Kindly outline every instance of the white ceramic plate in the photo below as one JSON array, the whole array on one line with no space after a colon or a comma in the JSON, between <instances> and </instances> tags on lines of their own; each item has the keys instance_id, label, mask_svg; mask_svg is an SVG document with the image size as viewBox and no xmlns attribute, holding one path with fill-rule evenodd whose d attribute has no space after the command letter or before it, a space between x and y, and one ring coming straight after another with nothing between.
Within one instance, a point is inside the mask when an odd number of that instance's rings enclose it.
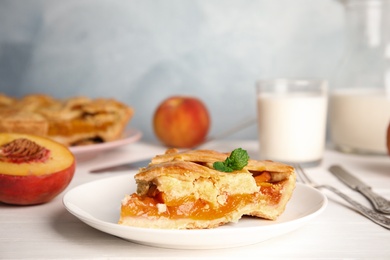
<instances>
[{"instance_id":1,"label":"white ceramic plate","mask_svg":"<svg viewBox=\"0 0 390 260\"><path fill-rule=\"evenodd\" d=\"M95 181L78 186L67 192L63 199L63 203L69 212L87 224L101 231L137 243L152 246L168 248L189 249L203 249L226 248L254 244L292 231L300 227L320 214L325 208L327 204L327 198L320 192L312 188L298 183L291 199L284 213L275 222L256 218L245 217L235 224L228 224L214 229L196 230L173 230L153 229L124 226L117 224L119 217L121 201L125 194L133 193L135 189L134 179L133 175L122 175Z\"/></svg>"},{"instance_id":2,"label":"white ceramic plate","mask_svg":"<svg viewBox=\"0 0 390 260\"><path fill-rule=\"evenodd\" d=\"M136 129L130 128L124 132L123 138L115 141L107 142L97 144L69 147L70 150L75 156L78 161L83 161L91 159L95 157L101 153L101 152L106 151L117 148L121 146L129 144L138 141L142 137L142 133Z\"/></svg>"}]
</instances>

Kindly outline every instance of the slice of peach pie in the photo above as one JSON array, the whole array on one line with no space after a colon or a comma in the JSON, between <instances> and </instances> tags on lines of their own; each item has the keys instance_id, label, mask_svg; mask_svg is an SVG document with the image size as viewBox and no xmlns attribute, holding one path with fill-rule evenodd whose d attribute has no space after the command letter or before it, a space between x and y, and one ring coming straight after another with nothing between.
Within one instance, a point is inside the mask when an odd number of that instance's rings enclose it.
<instances>
[{"instance_id":1,"label":"slice of peach pie","mask_svg":"<svg viewBox=\"0 0 390 260\"><path fill-rule=\"evenodd\" d=\"M295 172L293 167L272 161L258 161L246 158L245 163L237 169L229 165L237 159L242 161L242 154L233 154L237 149L230 153L222 153L210 150L195 150L183 152L179 152L175 149L168 149L165 154L154 157L149 165L141 169L135 176L137 187L137 192L127 196L122 200L119 224L138 227L169 229L194 229L213 228L231 222L237 222L242 216L247 215L270 220L275 220L285 209L286 205L291 197L295 186ZM241 152L244 151L247 157L246 151L239 148Z\"/></svg>"}]
</instances>

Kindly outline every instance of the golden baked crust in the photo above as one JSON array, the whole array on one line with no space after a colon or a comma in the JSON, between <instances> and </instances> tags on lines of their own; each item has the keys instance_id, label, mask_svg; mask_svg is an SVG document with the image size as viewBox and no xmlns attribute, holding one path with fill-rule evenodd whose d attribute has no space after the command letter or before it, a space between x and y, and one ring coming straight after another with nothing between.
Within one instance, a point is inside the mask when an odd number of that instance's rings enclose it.
<instances>
[{"instance_id":1,"label":"golden baked crust","mask_svg":"<svg viewBox=\"0 0 390 260\"><path fill-rule=\"evenodd\" d=\"M0 93L0 132L13 132L20 133L35 134L48 137L68 146L87 144L91 143L112 141L120 138L126 126L131 119L134 112L132 108L114 99L103 98L91 99L87 97L74 97L67 99L56 99L48 95L40 94L35 94L27 95L20 99L12 98Z\"/></svg>"},{"instance_id":2,"label":"golden baked crust","mask_svg":"<svg viewBox=\"0 0 390 260\"><path fill-rule=\"evenodd\" d=\"M229 222L236 222L244 215L253 216L271 220L275 220L284 210L295 188L295 172L293 167L283 164L270 161L261 161L249 160L248 165L241 170L232 172L221 172L214 169L211 165L217 161L224 161L230 153L221 153L210 150L196 150L179 153L174 149L170 149L165 154L156 156L147 167L141 169L135 176L138 191L134 194L126 195L122 202L119 224L140 227L174 229L188 229L213 228Z\"/></svg>"}]
</instances>

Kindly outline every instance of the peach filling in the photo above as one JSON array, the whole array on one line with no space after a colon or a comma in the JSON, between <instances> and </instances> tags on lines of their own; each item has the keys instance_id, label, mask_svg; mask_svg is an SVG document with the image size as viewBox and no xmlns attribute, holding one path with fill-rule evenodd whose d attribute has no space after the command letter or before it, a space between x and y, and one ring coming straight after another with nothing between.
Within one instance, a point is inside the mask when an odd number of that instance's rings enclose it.
<instances>
[{"instance_id":1,"label":"peach filling","mask_svg":"<svg viewBox=\"0 0 390 260\"><path fill-rule=\"evenodd\" d=\"M50 122L49 130L48 131L49 135L62 135L69 136L75 134L89 132L94 133L98 131L104 131L108 128L114 124L111 122L107 122L97 125L81 119L76 119L71 121L67 124L62 123L64 122Z\"/></svg>"},{"instance_id":2,"label":"peach filling","mask_svg":"<svg viewBox=\"0 0 390 260\"><path fill-rule=\"evenodd\" d=\"M257 182L261 192L257 192L250 194L238 194L232 195L226 194L226 200L224 204L216 206L202 199L196 199L192 196L185 197L172 201L168 201L164 193L159 191L153 184L150 188L148 194L141 196L137 194L132 194L125 204L123 204L121 210L121 217L165 217L170 219L189 218L196 220L205 220L218 219L235 210L248 204L255 203L263 203L265 202L270 205L276 205L279 201L281 197L280 191L277 186L270 183L262 182L263 183ZM162 209L159 205L165 205Z\"/></svg>"}]
</instances>

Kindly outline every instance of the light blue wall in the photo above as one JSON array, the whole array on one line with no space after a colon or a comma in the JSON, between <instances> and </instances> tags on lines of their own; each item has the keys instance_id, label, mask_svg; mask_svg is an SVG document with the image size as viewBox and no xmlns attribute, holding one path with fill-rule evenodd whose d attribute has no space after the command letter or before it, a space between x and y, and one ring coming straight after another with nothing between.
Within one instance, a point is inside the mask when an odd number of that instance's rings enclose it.
<instances>
[{"instance_id":1,"label":"light blue wall","mask_svg":"<svg viewBox=\"0 0 390 260\"><path fill-rule=\"evenodd\" d=\"M133 106L137 110L131 125L144 131L144 140L154 140L151 124L152 115L158 103L168 96L175 94L186 94L200 97L209 108L212 118L211 135L219 132L244 118L255 116L255 91L254 86L256 79L281 76L292 77L318 77L331 80L336 65L342 55L344 40L344 9L337 0L201 0L196 1L174 0L54 0L50 1L36 0L0 0L0 91L10 95L20 96L28 93L43 92L59 97L80 95L114 97ZM234 136L238 138L256 138L256 127L252 127Z\"/></svg>"}]
</instances>

